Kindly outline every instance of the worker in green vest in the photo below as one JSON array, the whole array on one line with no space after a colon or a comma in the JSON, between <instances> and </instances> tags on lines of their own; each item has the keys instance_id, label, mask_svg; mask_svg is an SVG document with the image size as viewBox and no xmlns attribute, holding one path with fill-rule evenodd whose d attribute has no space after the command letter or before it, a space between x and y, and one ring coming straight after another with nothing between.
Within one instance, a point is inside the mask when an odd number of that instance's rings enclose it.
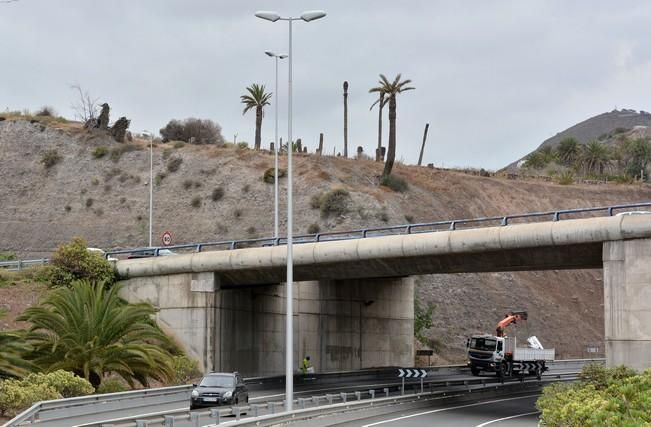
<instances>
[{"instance_id":1,"label":"worker in green vest","mask_svg":"<svg viewBox=\"0 0 651 427\"><path fill-rule=\"evenodd\" d=\"M306 356L303 360L302 362L301 369L302 374L307 374L310 367L310 357L308 356Z\"/></svg>"}]
</instances>

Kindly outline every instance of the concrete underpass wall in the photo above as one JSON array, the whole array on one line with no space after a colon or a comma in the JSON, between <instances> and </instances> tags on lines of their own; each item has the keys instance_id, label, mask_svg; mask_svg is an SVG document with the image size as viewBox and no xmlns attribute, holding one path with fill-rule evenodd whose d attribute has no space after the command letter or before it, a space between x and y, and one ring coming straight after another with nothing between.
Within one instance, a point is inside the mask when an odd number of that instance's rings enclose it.
<instances>
[{"instance_id":1,"label":"concrete underpass wall","mask_svg":"<svg viewBox=\"0 0 651 427\"><path fill-rule=\"evenodd\" d=\"M135 278L124 281L123 297L132 302L149 301L160 309L156 319L166 331L173 335L191 356L200 360L204 371L238 371L247 376L282 374L285 368L285 284L245 288L219 289L214 274L201 273ZM381 279L299 282L294 285L294 364L297 369L303 357L309 355L318 372L381 366L409 366L413 364L413 306L414 284L411 278Z\"/></svg>"},{"instance_id":2,"label":"concrete underpass wall","mask_svg":"<svg viewBox=\"0 0 651 427\"><path fill-rule=\"evenodd\" d=\"M625 365L640 370L651 368L651 239L628 240L605 242L603 251L604 281L605 337L607 362L609 366Z\"/></svg>"}]
</instances>

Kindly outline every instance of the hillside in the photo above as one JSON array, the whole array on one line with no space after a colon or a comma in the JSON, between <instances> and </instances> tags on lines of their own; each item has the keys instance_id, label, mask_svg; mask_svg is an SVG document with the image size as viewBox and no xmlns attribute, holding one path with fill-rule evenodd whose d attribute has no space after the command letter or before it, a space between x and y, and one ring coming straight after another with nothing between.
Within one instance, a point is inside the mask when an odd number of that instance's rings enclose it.
<instances>
[{"instance_id":1,"label":"hillside","mask_svg":"<svg viewBox=\"0 0 651 427\"><path fill-rule=\"evenodd\" d=\"M644 128L651 127L651 113L644 111L639 111L628 109L619 110L615 109L589 118L564 130L545 140L532 152L540 149L544 147L549 147L554 148L564 139L572 137L582 144L586 144L593 140L597 140L606 144L612 144L618 141L618 136L626 133L630 133L629 137L633 138L641 136L647 138L651 135L651 131L644 131ZM516 169L519 162L528 156L524 156L508 165L505 169L512 170ZM635 132L630 132L636 128Z\"/></svg>"},{"instance_id":2,"label":"hillside","mask_svg":"<svg viewBox=\"0 0 651 427\"><path fill-rule=\"evenodd\" d=\"M44 124L22 120L0 120L0 251L14 251L22 258L48 255L61 243L82 235L92 247L125 248L148 244L149 152L147 142L138 140L130 144L118 144L100 133L89 133L72 124ZM400 194L377 184L383 165L372 161L310 155L295 156L295 233L304 233L315 224L324 231L483 216L650 200L650 185L559 185L547 182L475 176L459 172L398 165L395 171L409 182L409 191ZM470 333L492 331L496 322L511 308L526 308L530 311L529 332L538 336L545 345L556 347L562 357L584 357L585 346L603 342L603 299L601 271L503 273L419 276L417 296L425 304L434 303L434 326L429 335L441 345L442 361L461 361L465 336ZM154 242L159 242L163 231L171 231L175 244L272 235L273 225L273 186L261 180L266 169L273 165L272 154L244 149L171 143L154 146ZM313 196L334 188L344 188L350 192L350 202L344 215L324 216L310 205ZM8 298L9 287L0 287L0 301L11 310L18 303ZM59 158L48 169L41 161L45 158ZM212 197L218 187L224 197ZM285 189L286 179L281 178L281 189ZM280 203L285 204L284 190ZM281 228L286 224L282 214Z\"/></svg>"}]
</instances>

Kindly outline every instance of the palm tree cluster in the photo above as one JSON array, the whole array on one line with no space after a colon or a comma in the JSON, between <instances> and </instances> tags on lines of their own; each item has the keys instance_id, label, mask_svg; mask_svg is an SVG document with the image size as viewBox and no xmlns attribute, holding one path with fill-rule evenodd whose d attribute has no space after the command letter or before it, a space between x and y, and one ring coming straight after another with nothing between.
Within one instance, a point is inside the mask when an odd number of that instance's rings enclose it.
<instances>
[{"instance_id":1,"label":"palm tree cluster","mask_svg":"<svg viewBox=\"0 0 651 427\"><path fill-rule=\"evenodd\" d=\"M553 163L569 168L585 176L603 176L607 174L636 178L643 174L651 160L651 141L646 139L624 140L618 145L610 146L598 141L591 141L586 144L581 144L574 138L564 138L555 148L544 146L527 156L525 166L529 168L540 170Z\"/></svg>"}]
</instances>

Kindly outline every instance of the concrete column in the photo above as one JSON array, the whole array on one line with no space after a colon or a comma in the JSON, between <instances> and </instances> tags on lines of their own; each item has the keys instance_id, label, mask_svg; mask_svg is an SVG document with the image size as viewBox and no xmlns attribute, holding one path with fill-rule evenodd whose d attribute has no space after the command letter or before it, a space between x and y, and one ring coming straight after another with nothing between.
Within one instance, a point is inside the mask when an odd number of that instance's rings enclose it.
<instances>
[{"instance_id":1,"label":"concrete column","mask_svg":"<svg viewBox=\"0 0 651 427\"><path fill-rule=\"evenodd\" d=\"M625 365L638 370L642 370L651 367L651 239L636 239L604 242L603 253L605 328L606 358L608 366Z\"/></svg>"},{"instance_id":2,"label":"concrete column","mask_svg":"<svg viewBox=\"0 0 651 427\"><path fill-rule=\"evenodd\" d=\"M158 325L179 344L184 348L188 356L199 361L200 368L205 372L215 369L215 344L219 337L216 333L215 322L216 297L219 283L214 273L186 273L169 275L133 278L121 282L123 286L120 296L131 303L148 302L159 309L156 318Z\"/></svg>"}]
</instances>

